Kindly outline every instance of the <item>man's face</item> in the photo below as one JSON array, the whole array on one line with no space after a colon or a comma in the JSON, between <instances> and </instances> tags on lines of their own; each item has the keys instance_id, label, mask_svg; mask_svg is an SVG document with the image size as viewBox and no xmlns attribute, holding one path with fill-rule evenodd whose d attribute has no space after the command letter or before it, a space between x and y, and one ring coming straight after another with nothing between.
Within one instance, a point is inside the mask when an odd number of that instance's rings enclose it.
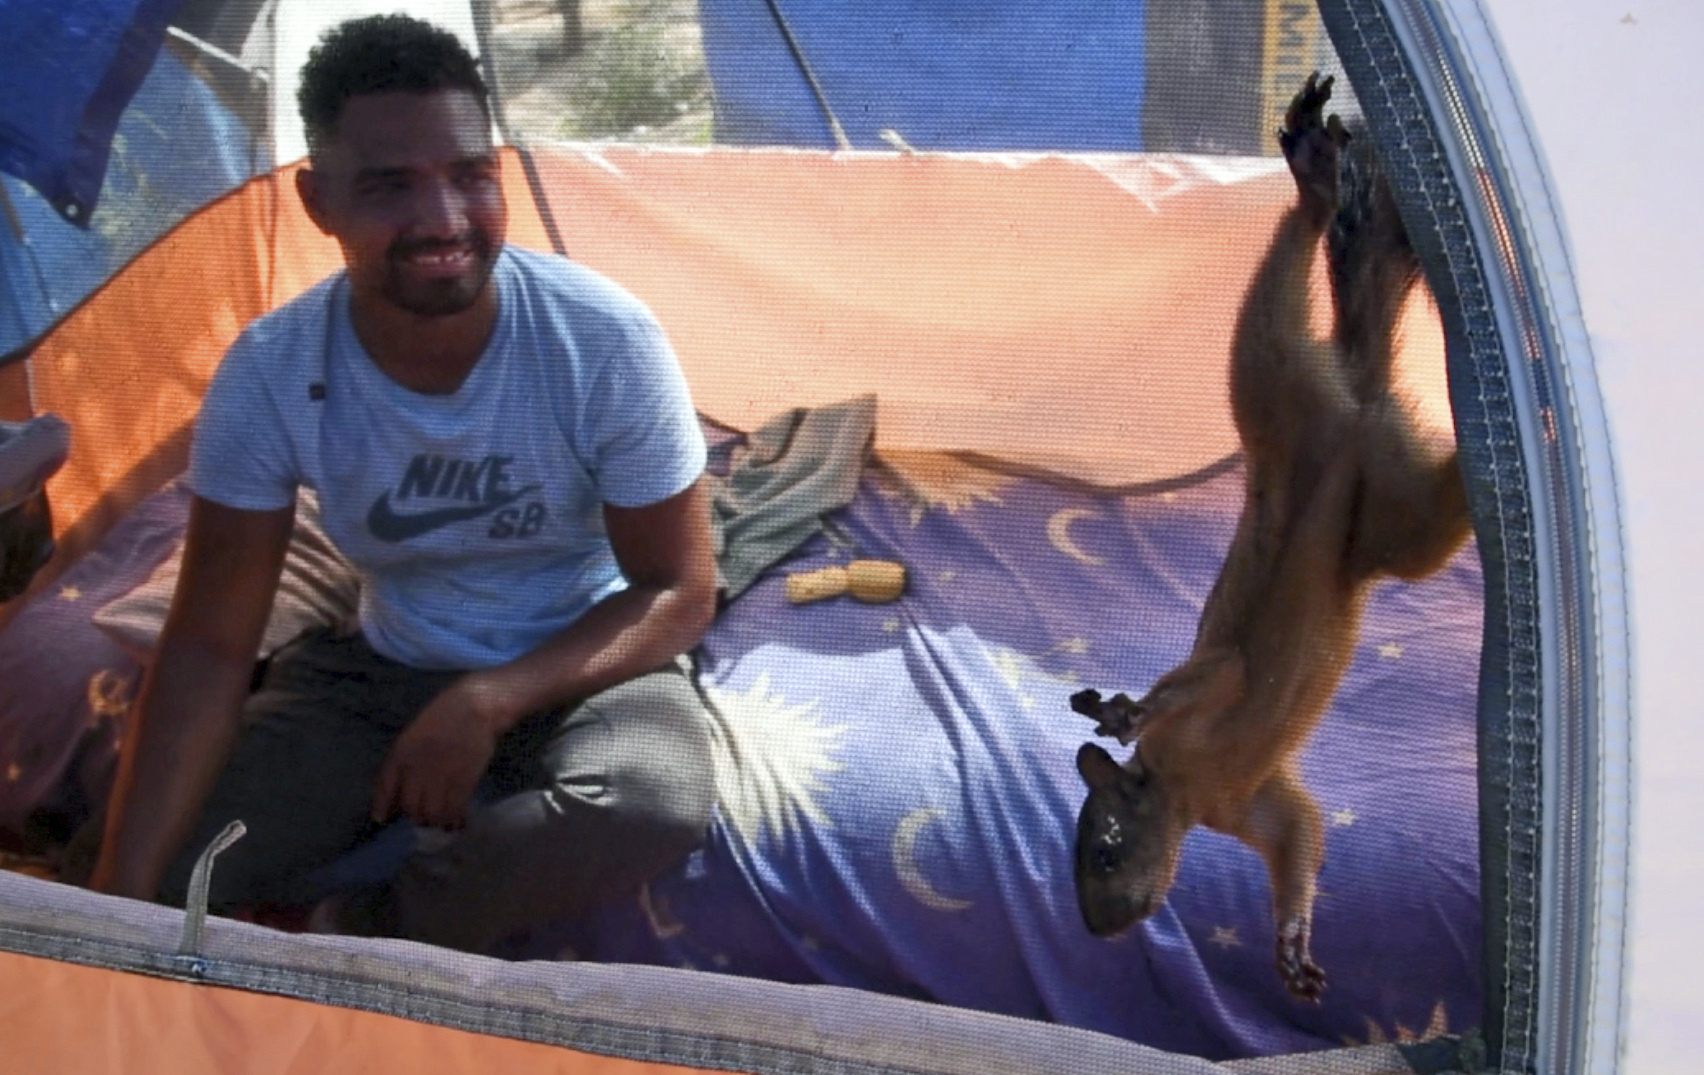
<instances>
[{"instance_id":1,"label":"man's face","mask_svg":"<svg viewBox=\"0 0 1704 1075\"><path fill-rule=\"evenodd\" d=\"M490 138L488 121L475 96L463 90L446 90L425 94L390 92L354 97L346 101L334 135L316 152L312 169L299 174L299 190L312 220L341 244L356 303L381 302L422 317L448 316L468 309L483 295L506 232L506 208L502 194L498 159Z\"/></svg>"}]
</instances>

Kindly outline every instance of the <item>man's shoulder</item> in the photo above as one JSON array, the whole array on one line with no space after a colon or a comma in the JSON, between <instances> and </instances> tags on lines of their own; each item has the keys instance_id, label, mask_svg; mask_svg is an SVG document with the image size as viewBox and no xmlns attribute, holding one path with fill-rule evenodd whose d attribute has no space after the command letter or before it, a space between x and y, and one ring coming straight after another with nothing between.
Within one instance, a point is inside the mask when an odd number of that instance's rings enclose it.
<instances>
[{"instance_id":1,"label":"man's shoulder","mask_svg":"<svg viewBox=\"0 0 1704 1075\"><path fill-rule=\"evenodd\" d=\"M245 327L239 338L242 350L263 350L285 344L292 344L306 332L321 338L326 330L326 320L330 309L329 294L344 274L337 272L327 277L304 292L271 311L256 318ZM291 346L291 353L299 353L301 349Z\"/></svg>"},{"instance_id":2,"label":"man's shoulder","mask_svg":"<svg viewBox=\"0 0 1704 1075\"><path fill-rule=\"evenodd\" d=\"M214 382L245 398L259 386L322 378L330 292L342 273L330 276L293 299L249 322L224 352ZM219 398L220 392L210 390L209 399Z\"/></svg>"},{"instance_id":3,"label":"man's shoulder","mask_svg":"<svg viewBox=\"0 0 1704 1075\"><path fill-rule=\"evenodd\" d=\"M612 279L589 267L557 254L511 245L504 248L504 262L514 285L524 289L530 297L563 310L582 314L598 312L621 319L636 318L651 319L651 313L641 300Z\"/></svg>"}]
</instances>

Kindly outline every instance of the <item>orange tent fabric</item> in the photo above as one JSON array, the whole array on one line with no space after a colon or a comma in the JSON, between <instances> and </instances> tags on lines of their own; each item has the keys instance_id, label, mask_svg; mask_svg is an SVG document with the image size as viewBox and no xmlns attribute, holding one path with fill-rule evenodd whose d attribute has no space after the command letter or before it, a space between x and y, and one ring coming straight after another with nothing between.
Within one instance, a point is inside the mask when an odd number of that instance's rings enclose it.
<instances>
[{"instance_id":1,"label":"orange tent fabric","mask_svg":"<svg viewBox=\"0 0 1704 1075\"><path fill-rule=\"evenodd\" d=\"M672 333L702 411L745 430L781 410L873 392L879 397L878 448L970 451L1110 485L1148 482L1193 471L1238 450L1226 399L1228 347L1243 293L1278 216L1293 201L1294 183L1276 162L1241 162L1218 170L1181 158L851 154L744 151L579 150L543 147L536 157L547 204L569 254L616 278L649 302ZM1422 309L1408 331L1413 394L1447 427L1441 330L1434 314Z\"/></svg>"},{"instance_id":2,"label":"orange tent fabric","mask_svg":"<svg viewBox=\"0 0 1704 1075\"><path fill-rule=\"evenodd\" d=\"M0 1040L5 1042L2 1067L15 1075L118 1075L129 1072L170 1072L174 1075L464 1075L470 1072L525 1072L529 1075L690 1075L703 1069L639 1062L464 1031L384 1015L264 994L181 983L0 951L0 981L31 984L31 988L0 989Z\"/></svg>"}]
</instances>

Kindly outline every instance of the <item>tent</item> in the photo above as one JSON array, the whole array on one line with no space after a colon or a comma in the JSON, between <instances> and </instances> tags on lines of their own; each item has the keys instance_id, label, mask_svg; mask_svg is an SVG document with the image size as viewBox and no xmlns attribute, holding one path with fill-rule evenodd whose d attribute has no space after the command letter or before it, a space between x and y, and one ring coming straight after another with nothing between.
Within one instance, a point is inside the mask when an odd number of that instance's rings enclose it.
<instances>
[{"instance_id":1,"label":"tent","mask_svg":"<svg viewBox=\"0 0 1704 1075\"><path fill-rule=\"evenodd\" d=\"M316 937L105 899L17 871L0 876L0 991L23 1070L430 1070L1046 1071L1105 1066L1144 1071L1452 1068L1486 1057L1509 1070L1610 1070L1618 1055L1628 822L1627 628L1616 478L1558 207L1492 24L1517 6L1353 3L1218 5L1170 0L1044 16L1001 3L965 15L898 1L855 21L831 6L697 4L718 143L683 149L548 140L518 125L549 49L504 62L521 17L592 17L594 5L412 4L480 46L501 96L513 241L565 253L615 277L654 307L678 348L714 445L727 457L774 415L825 415L843 401L875 396L874 457L847 509L726 612L700 661L727 720L726 754L799 769L793 799L742 798L736 766L705 852L604 915L515 939L514 961L474 959L392 942ZM1320 949L1335 989L1318 1009L1297 1008L1272 981L1262 872L1240 848L1199 833L1166 911L1118 943L1085 937L1070 899L1068 826L1081 790L1069 757L1090 732L1062 703L1078 685L1147 683L1185 647L1235 514L1240 461L1223 403L1225 344L1243 289L1290 187L1263 134L1302 72L1339 68L1390 164L1435 297L1407 321L1404 370L1420 413L1456 436L1471 476L1476 541L1436 580L1379 590L1350 678L1309 753L1310 777L1333 798ZM21 841L86 814L103 793L140 660L92 615L147 587L181 532L186 431L210 371L241 324L299 293L338 263L291 202L287 79L314 31L368 4L111 3L68 14L0 4L13 55L1 129L7 203L0 420L57 414L72 427L72 454L49 484L59 544L30 593L4 607L0 659L5 702L28 717L0 714L1 826ZM781 577L875 553L907 564L910 588L901 606L791 605ZM1057 100L1053 126L1016 106L1005 128L967 125L979 102ZM338 865L346 876L382 868L406 834ZM1123 28L1077 37L1092 10Z\"/></svg>"}]
</instances>

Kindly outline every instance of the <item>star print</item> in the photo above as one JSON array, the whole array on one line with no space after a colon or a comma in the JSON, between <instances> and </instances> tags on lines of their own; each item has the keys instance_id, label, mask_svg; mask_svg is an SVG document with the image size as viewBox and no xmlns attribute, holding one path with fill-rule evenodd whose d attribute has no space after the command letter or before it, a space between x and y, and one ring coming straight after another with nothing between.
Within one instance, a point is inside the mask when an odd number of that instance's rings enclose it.
<instances>
[{"instance_id":1,"label":"star print","mask_svg":"<svg viewBox=\"0 0 1704 1075\"><path fill-rule=\"evenodd\" d=\"M1333 827L1348 827L1354 824L1357 820L1357 816L1353 810L1345 808L1334 812L1331 816Z\"/></svg>"},{"instance_id":2,"label":"star print","mask_svg":"<svg viewBox=\"0 0 1704 1075\"><path fill-rule=\"evenodd\" d=\"M5 776L8 783L16 783L22 774L22 770L18 764L14 762L9 765L6 770Z\"/></svg>"},{"instance_id":3,"label":"star print","mask_svg":"<svg viewBox=\"0 0 1704 1075\"><path fill-rule=\"evenodd\" d=\"M900 620L896 618L889 618L883 622L881 629L887 633L893 633L898 631L901 626Z\"/></svg>"},{"instance_id":4,"label":"star print","mask_svg":"<svg viewBox=\"0 0 1704 1075\"><path fill-rule=\"evenodd\" d=\"M1384 659L1400 659L1404 654L1404 649L1400 644L1392 642L1383 644L1379 647L1379 656Z\"/></svg>"},{"instance_id":5,"label":"star print","mask_svg":"<svg viewBox=\"0 0 1704 1075\"><path fill-rule=\"evenodd\" d=\"M1237 935L1236 927L1230 927L1216 926L1208 942L1222 949L1227 949L1241 946L1241 942Z\"/></svg>"},{"instance_id":6,"label":"star print","mask_svg":"<svg viewBox=\"0 0 1704 1075\"><path fill-rule=\"evenodd\" d=\"M1175 502L1178 498L1178 494L1173 491L1167 491L1161 494L1162 502L1169 503Z\"/></svg>"},{"instance_id":7,"label":"star print","mask_svg":"<svg viewBox=\"0 0 1704 1075\"><path fill-rule=\"evenodd\" d=\"M721 953L717 953L712 958L712 963L719 968L726 968L731 964L731 960L728 955Z\"/></svg>"},{"instance_id":8,"label":"star print","mask_svg":"<svg viewBox=\"0 0 1704 1075\"><path fill-rule=\"evenodd\" d=\"M61 600L70 601L75 601L80 599L82 595L81 590L75 586L65 586L61 588L59 595Z\"/></svg>"}]
</instances>

